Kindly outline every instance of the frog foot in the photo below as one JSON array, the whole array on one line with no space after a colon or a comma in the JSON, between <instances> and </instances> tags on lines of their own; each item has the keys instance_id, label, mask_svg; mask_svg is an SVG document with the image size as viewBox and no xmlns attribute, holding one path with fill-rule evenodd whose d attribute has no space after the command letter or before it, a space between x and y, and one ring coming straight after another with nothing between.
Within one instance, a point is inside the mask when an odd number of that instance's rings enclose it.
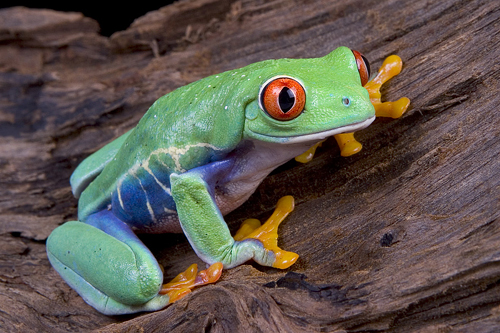
<instances>
[{"instance_id":1,"label":"frog foot","mask_svg":"<svg viewBox=\"0 0 500 333\"><path fill-rule=\"evenodd\" d=\"M284 269L289 267L296 262L299 256L298 254L283 250L277 246L277 241L278 235L277 231L280 224L294 208L294 200L292 196L286 196L281 198L278 202L275 210L269 219L262 225L260 223L258 219L248 219L244 221L234 237L233 237L236 241L240 241L251 238L261 241L265 248L273 252L276 256L276 260L272 266L276 268Z\"/></svg>"},{"instance_id":2,"label":"frog foot","mask_svg":"<svg viewBox=\"0 0 500 333\"><path fill-rule=\"evenodd\" d=\"M341 156L346 157L350 156L357 153L362 149L362 145L354 137L354 133L342 133L334 136L340 148L341 152ZM314 145L301 155L295 157L295 161L302 163L306 163L310 162L313 158L315 154L317 148L320 147L325 140L322 140Z\"/></svg>"},{"instance_id":3,"label":"frog foot","mask_svg":"<svg viewBox=\"0 0 500 333\"><path fill-rule=\"evenodd\" d=\"M402 115L407 109L411 101L407 97L403 97L394 102L381 102L381 94L380 89L383 84L401 72L402 66L402 61L400 57L396 55L391 55L385 59L376 77L369 81L364 87L369 92L370 100L374 106L376 115L378 117L390 117L396 119L402 116Z\"/></svg>"},{"instance_id":4,"label":"frog foot","mask_svg":"<svg viewBox=\"0 0 500 333\"><path fill-rule=\"evenodd\" d=\"M339 134L334 136L340 148L341 152L341 156L346 157L353 155L357 153L362 149L362 145L354 138L354 133L342 133L344 134Z\"/></svg>"},{"instance_id":5,"label":"frog foot","mask_svg":"<svg viewBox=\"0 0 500 333\"><path fill-rule=\"evenodd\" d=\"M220 277L223 267L222 263L219 262L212 265L208 268L198 273L197 263L190 266L183 272L178 275L168 283L163 285L159 293L160 294L168 294L169 298L169 303L173 303L190 293L192 288L216 282Z\"/></svg>"},{"instance_id":6,"label":"frog foot","mask_svg":"<svg viewBox=\"0 0 500 333\"><path fill-rule=\"evenodd\" d=\"M317 148L321 146L324 141L326 141L327 140L322 140L314 145L305 152L300 155L295 157L295 160L298 162L302 163L306 163L310 162L313 158L315 154Z\"/></svg>"}]
</instances>

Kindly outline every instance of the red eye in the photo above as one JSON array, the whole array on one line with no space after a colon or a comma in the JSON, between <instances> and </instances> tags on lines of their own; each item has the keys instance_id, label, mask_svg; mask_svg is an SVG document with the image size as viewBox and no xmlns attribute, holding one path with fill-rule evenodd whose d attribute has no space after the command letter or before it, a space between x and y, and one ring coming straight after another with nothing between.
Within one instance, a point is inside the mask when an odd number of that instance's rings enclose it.
<instances>
[{"instance_id":1,"label":"red eye","mask_svg":"<svg viewBox=\"0 0 500 333\"><path fill-rule=\"evenodd\" d=\"M361 78L361 83L363 87L368 81L370 76L370 66L368 61L366 57L359 52L354 50L352 50L353 53L355 57L359 73Z\"/></svg>"},{"instance_id":2,"label":"red eye","mask_svg":"<svg viewBox=\"0 0 500 333\"><path fill-rule=\"evenodd\" d=\"M304 109L305 103L305 92L301 84L293 79L284 77L275 79L268 83L261 93L260 99L263 109L273 118L277 120L290 120L295 118L301 114Z\"/></svg>"}]
</instances>

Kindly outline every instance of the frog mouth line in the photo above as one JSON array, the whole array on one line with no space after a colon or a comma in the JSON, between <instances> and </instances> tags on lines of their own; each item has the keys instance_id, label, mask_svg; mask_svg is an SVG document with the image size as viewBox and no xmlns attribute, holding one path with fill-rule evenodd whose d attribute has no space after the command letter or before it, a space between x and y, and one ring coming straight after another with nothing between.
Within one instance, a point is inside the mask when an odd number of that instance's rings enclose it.
<instances>
[{"instance_id":1,"label":"frog mouth line","mask_svg":"<svg viewBox=\"0 0 500 333\"><path fill-rule=\"evenodd\" d=\"M364 121L328 130L314 133L296 136L284 137L269 136L253 132L256 135L263 138L266 142L267 141L272 138L272 141L279 141L283 144L290 144L301 143L311 141L311 142L316 141L322 140L334 135L344 133L348 133L358 131L367 127L374 121L376 117L374 116Z\"/></svg>"}]
</instances>

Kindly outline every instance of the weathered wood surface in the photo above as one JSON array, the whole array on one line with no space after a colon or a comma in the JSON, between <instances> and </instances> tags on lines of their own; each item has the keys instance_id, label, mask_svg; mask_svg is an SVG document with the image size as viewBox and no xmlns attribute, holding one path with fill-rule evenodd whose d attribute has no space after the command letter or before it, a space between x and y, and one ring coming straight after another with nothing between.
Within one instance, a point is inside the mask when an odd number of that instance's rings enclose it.
<instances>
[{"instance_id":1,"label":"weathered wood surface","mask_svg":"<svg viewBox=\"0 0 500 333\"><path fill-rule=\"evenodd\" d=\"M500 324L500 93L500 5L495 1L387 1L192 0L179 2L138 19L129 29L106 38L99 35L97 23L78 14L18 8L0 10L0 332L62 332L69 331L188 332L192 331L237 332L389 331L394 332L496 332ZM412 100L412 108L403 118L393 121L380 119L356 136L365 145L362 153L342 159L333 140L327 141L310 164L288 163L269 176L246 204L226 218L233 231L245 217L266 218L281 195L293 194L298 207L280 228L280 246L301 255L285 279L285 272L249 264L225 272L218 284L201 288L161 312L124 317L106 317L96 312L63 282L47 261L44 240L56 226L76 216L76 201L71 195L68 178L81 159L132 127L155 99L181 85L214 73L270 58L322 56L341 44L363 52L376 68L388 54L398 53L405 63L403 73L383 89L387 100L407 96ZM169 279L197 259L182 234L143 237L165 267Z\"/></svg>"}]
</instances>

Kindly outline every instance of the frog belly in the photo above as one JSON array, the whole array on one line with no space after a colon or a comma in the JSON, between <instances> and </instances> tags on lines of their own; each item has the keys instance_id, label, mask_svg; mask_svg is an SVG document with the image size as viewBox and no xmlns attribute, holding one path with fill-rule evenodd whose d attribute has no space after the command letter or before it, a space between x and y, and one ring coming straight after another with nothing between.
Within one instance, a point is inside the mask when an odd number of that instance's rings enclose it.
<instances>
[{"instance_id":1,"label":"frog belly","mask_svg":"<svg viewBox=\"0 0 500 333\"><path fill-rule=\"evenodd\" d=\"M309 142L283 145L281 144L264 142L255 140L244 143L243 148L232 157L235 161L231 171L224 179L214 186L215 198L216 203L223 215L225 215L242 205L253 193L266 176L279 166L308 150L315 142Z\"/></svg>"}]
</instances>

